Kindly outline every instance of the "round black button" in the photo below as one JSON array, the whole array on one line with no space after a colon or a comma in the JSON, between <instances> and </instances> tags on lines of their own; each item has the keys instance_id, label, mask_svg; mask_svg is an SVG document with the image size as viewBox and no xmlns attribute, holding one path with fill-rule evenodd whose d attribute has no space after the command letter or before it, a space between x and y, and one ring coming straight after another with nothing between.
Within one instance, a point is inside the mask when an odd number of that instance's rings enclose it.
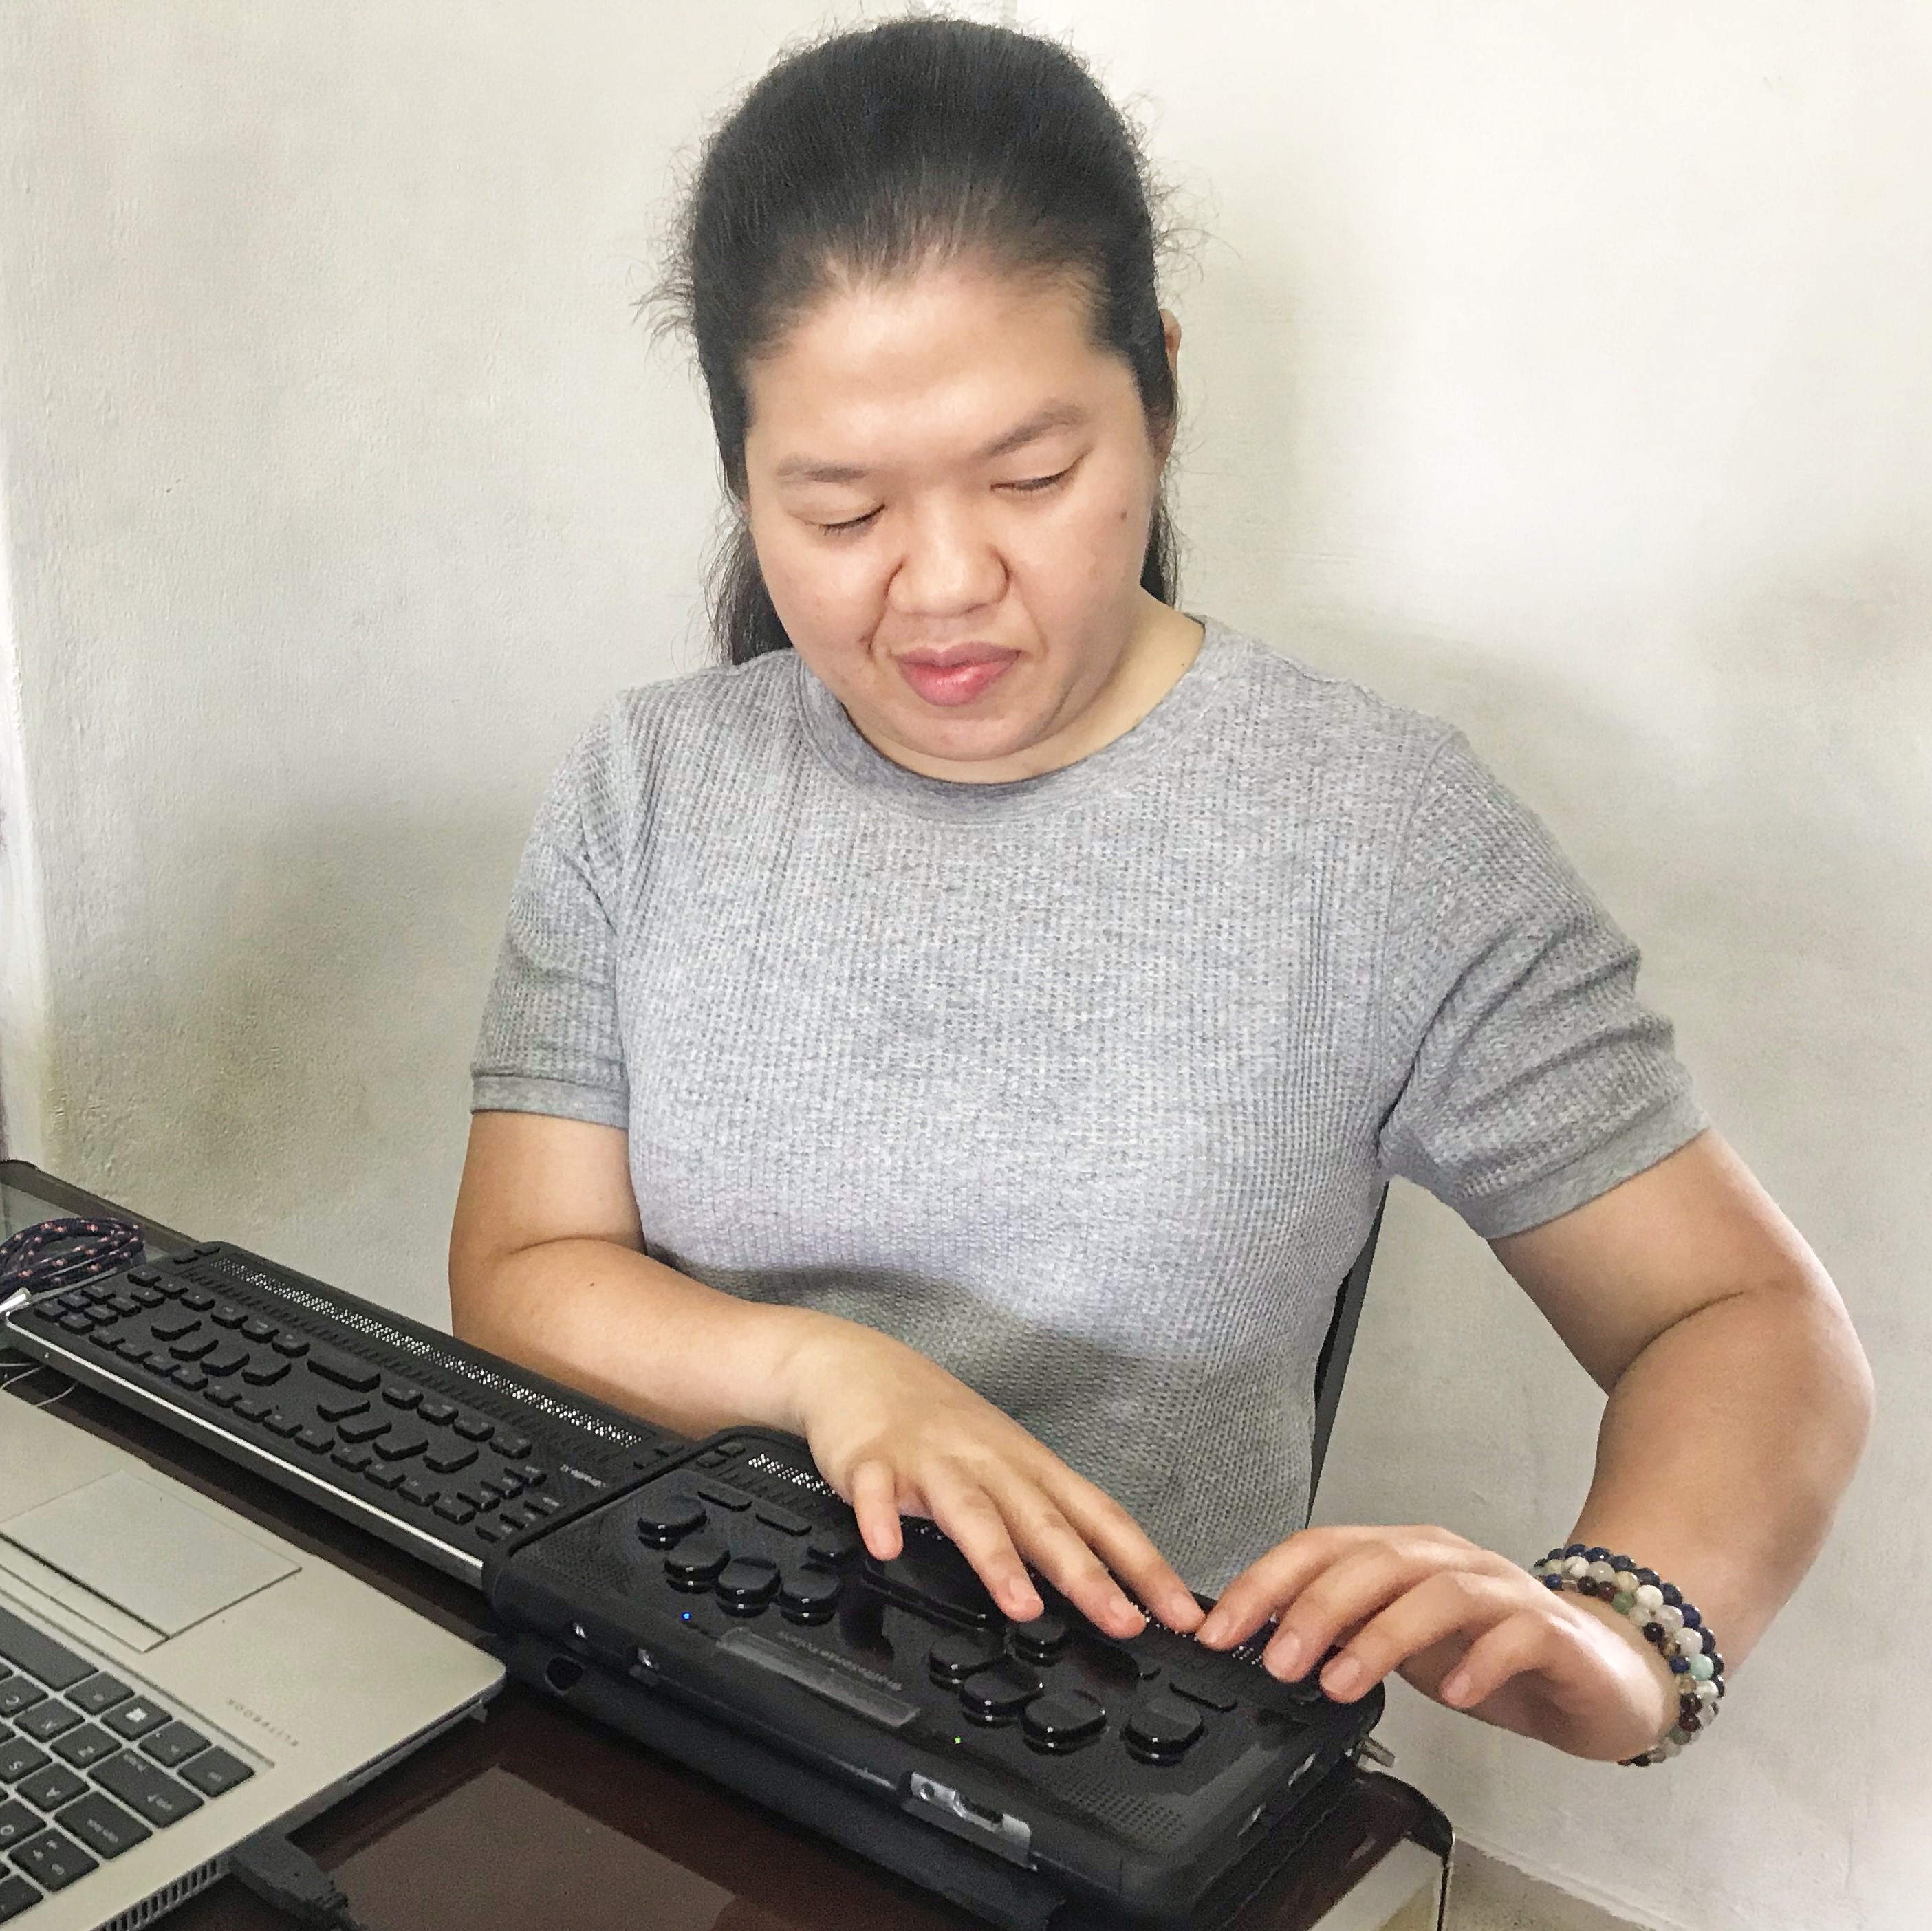
<instances>
[{"instance_id":1,"label":"round black button","mask_svg":"<svg viewBox=\"0 0 1932 1931\"><path fill-rule=\"evenodd\" d=\"M1014 1626L1010 1634L1014 1654L1028 1661L1043 1663L1053 1662L1066 1648L1071 1633L1063 1618L1048 1612L1027 1624Z\"/></svg>"},{"instance_id":2,"label":"round black button","mask_svg":"<svg viewBox=\"0 0 1932 1931\"><path fill-rule=\"evenodd\" d=\"M730 1561L716 1577L716 1590L723 1606L731 1613L751 1615L760 1612L778 1592L780 1577L776 1564L760 1558L740 1558Z\"/></svg>"},{"instance_id":3,"label":"round black button","mask_svg":"<svg viewBox=\"0 0 1932 1931\"><path fill-rule=\"evenodd\" d=\"M942 1636L932 1647L928 1654L928 1668L934 1681L948 1687L956 1687L971 1673L998 1660L1002 1653L998 1639L979 1633L958 1633Z\"/></svg>"},{"instance_id":4,"label":"round black button","mask_svg":"<svg viewBox=\"0 0 1932 1931\"><path fill-rule=\"evenodd\" d=\"M1023 1732L1028 1744L1050 1753L1072 1750L1100 1735L1106 1728L1106 1712L1098 1700L1084 1691L1070 1690L1042 1696L1026 1705L1023 1718Z\"/></svg>"},{"instance_id":5,"label":"round black button","mask_svg":"<svg viewBox=\"0 0 1932 1931\"><path fill-rule=\"evenodd\" d=\"M665 1558L665 1578L674 1587L692 1591L704 1591L730 1561L730 1551L716 1537L704 1536L687 1543Z\"/></svg>"},{"instance_id":6,"label":"round black button","mask_svg":"<svg viewBox=\"0 0 1932 1931\"><path fill-rule=\"evenodd\" d=\"M647 1498L639 1504L636 1533L648 1546L669 1547L685 1535L704 1525L706 1519L706 1511L698 1499L687 1491L673 1490L653 1498Z\"/></svg>"},{"instance_id":7,"label":"round black button","mask_svg":"<svg viewBox=\"0 0 1932 1931\"><path fill-rule=\"evenodd\" d=\"M1002 1661L974 1672L961 1686L962 1708L968 1717L976 1723L992 1725L1011 1722L1031 1701L1042 1694L1043 1685L1030 1671L1012 1661Z\"/></svg>"},{"instance_id":8,"label":"round black button","mask_svg":"<svg viewBox=\"0 0 1932 1931\"><path fill-rule=\"evenodd\" d=\"M828 1564L839 1564L861 1551L864 1546L854 1522L841 1520L830 1524L815 1525L811 1529L807 1544L808 1553L814 1559Z\"/></svg>"},{"instance_id":9,"label":"round black button","mask_svg":"<svg viewBox=\"0 0 1932 1931\"><path fill-rule=\"evenodd\" d=\"M1198 1739L1204 1727L1200 1711L1169 1694L1156 1693L1140 1703L1130 1715L1124 1726L1125 1741L1132 1753L1150 1761L1166 1761L1178 1756Z\"/></svg>"},{"instance_id":10,"label":"round black button","mask_svg":"<svg viewBox=\"0 0 1932 1931\"><path fill-rule=\"evenodd\" d=\"M782 1579L778 1605L786 1618L801 1622L819 1621L829 1618L833 1614L843 1584L838 1575L823 1570L795 1570Z\"/></svg>"}]
</instances>

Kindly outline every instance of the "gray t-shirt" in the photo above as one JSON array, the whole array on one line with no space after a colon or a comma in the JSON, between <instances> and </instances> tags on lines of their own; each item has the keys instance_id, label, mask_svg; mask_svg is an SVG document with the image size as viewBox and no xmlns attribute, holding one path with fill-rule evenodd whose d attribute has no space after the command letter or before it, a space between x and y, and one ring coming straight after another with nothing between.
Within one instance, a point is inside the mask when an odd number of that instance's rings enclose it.
<instances>
[{"instance_id":1,"label":"gray t-shirt","mask_svg":"<svg viewBox=\"0 0 1932 1931\"><path fill-rule=\"evenodd\" d=\"M1420 1183L1490 1237L1547 1221L1661 1159L1704 1125L1664 1023L1635 1000L1636 954L1527 811L1446 726L1300 666L1210 619L1196 661L1141 724L1084 760L1030 779L975 786L916 775L874 750L802 659L787 651L624 692L601 711L553 781L524 856L474 1066L475 1108L537 1112L622 1127L648 1252L687 1275L746 1298L816 1307L894 1333L974 1387L1128 1507L1192 1585L1212 1591L1306 1519L1314 1366L1338 1287L1392 1175Z\"/></svg>"}]
</instances>

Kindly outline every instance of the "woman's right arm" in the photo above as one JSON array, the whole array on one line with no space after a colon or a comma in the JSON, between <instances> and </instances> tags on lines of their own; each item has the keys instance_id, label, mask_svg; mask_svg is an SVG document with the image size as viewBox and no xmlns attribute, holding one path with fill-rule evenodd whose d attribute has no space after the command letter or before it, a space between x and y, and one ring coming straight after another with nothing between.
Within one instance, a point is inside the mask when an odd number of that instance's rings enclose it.
<instances>
[{"instance_id":1,"label":"woman's right arm","mask_svg":"<svg viewBox=\"0 0 1932 1931\"><path fill-rule=\"evenodd\" d=\"M645 1255L621 1129L539 1114L484 1111L475 1114L450 1246L452 1326L458 1337L689 1437L742 1423L776 1427L806 1438L823 1474L854 1506L868 1549L884 1559L899 1552L901 1513L928 1515L954 1539L1009 1615L1026 1621L1042 1607L1024 1566L1029 1560L1096 1624L1125 1636L1142 1621L1112 1578L1117 1575L1171 1627L1193 1627L1201 1613L1184 1585L1124 1509L1056 1458L1016 1423L916 1351L872 1329L813 1311L752 1302L716 1290Z\"/></svg>"}]
</instances>

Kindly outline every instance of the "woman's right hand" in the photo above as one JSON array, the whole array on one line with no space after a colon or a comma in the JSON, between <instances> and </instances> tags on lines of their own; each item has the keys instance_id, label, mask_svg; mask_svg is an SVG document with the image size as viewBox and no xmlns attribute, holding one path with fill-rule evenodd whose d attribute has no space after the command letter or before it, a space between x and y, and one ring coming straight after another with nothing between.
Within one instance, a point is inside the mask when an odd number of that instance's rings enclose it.
<instances>
[{"instance_id":1,"label":"woman's right hand","mask_svg":"<svg viewBox=\"0 0 1932 1931\"><path fill-rule=\"evenodd\" d=\"M1145 1621L1120 1584L1170 1628L1192 1630L1204 1614L1186 1586L1125 1508L1066 1465L1010 1417L914 1349L873 1329L826 1315L806 1322L790 1349L784 1377L789 1427L808 1442L821 1474L853 1507L866 1549L880 1561L897 1557L902 1548L902 1515L929 1517L959 1548L1006 1616L1022 1622L1040 1615L1045 1607L1027 1571L1029 1563L1097 1627L1124 1639L1139 1633Z\"/></svg>"}]
</instances>

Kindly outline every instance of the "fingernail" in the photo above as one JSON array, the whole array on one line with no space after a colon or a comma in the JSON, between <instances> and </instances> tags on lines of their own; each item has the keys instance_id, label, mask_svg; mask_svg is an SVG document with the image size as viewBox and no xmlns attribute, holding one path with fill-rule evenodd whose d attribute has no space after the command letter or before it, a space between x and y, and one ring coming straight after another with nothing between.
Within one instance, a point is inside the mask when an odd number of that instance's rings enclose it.
<instances>
[{"instance_id":1,"label":"fingernail","mask_svg":"<svg viewBox=\"0 0 1932 1931\"><path fill-rule=\"evenodd\" d=\"M1270 1662L1286 1681L1297 1681L1304 1672L1305 1645L1298 1636L1280 1636L1270 1647L1268 1654Z\"/></svg>"},{"instance_id":2,"label":"fingernail","mask_svg":"<svg viewBox=\"0 0 1932 1931\"><path fill-rule=\"evenodd\" d=\"M1444 1680L1441 1686L1441 1695L1446 1702L1457 1705L1462 1704L1467 1698L1470 1687L1467 1677L1457 1673Z\"/></svg>"},{"instance_id":3,"label":"fingernail","mask_svg":"<svg viewBox=\"0 0 1932 1931\"><path fill-rule=\"evenodd\" d=\"M1343 1657L1334 1663L1322 1673L1322 1686L1332 1696L1343 1697L1352 1696L1360 1687L1366 1674L1361 1665L1351 1658Z\"/></svg>"}]
</instances>

